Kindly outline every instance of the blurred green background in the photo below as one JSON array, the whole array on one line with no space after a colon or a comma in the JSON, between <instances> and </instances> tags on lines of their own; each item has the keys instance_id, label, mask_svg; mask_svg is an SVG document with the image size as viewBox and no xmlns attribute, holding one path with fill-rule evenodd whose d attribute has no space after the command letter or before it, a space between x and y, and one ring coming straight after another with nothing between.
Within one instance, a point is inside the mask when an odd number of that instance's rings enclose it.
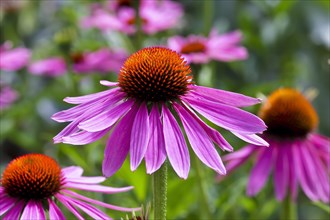
<instances>
[{"instance_id":1,"label":"blurred green background","mask_svg":"<svg viewBox=\"0 0 330 220\"><path fill-rule=\"evenodd\" d=\"M237 92L252 96L267 95L275 89L285 86L295 87L303 91L314 88L319 94L312 103L320 116L319 131L322 135L330 136L329 94L330 90L330 59L329 55L330 41L330 2L314 0L254 0L220 0L216 1L188 0L180 0L185 10L182 28L175 31L169 31L151 36L143 36L143 46L165 44L168 36L196 34L207 36L212 27L216 27L222 33L234 30L241 30L244 36L243 45L249 50L249 58L245 61L222 63L213 61L206 65L192 67L198 72L200 84ZM68 96L76 96L106 90L98 84L101 79L116 81L117 77L116 73L102 74L75 74L69 67L67 75L55 78L30 75L25 68L17 72L1 72L1 80L12 85L19 92L19 99L8 109L1 111L0 134L0 149L1 173L9 161L16 156L30 152L44 153L51 156L63 166L78 165L85 169L85 175L102 175L101 168L106 137L95 143L84 146L74 146L63 144L53 145L52 138L66 125L53 122L49 117L56 112L72 106L61 101ZM4 3L8 0L1 0L0 29L0 44L10 40L15 47L24 46L32 50L34 60L55 56L67 57L71 52L93 50L103 47L116 47L118 42L131 53L139 49L137 45L135 36L130 37L123 34L107 36L96 30L84 30L79 27L79 20L88 14L88 7L93 1L81 0L15 1L17 5L6 8ZM205 209L209 209L214 219L278 219L281 212L281 204L275 200L271 182L254 198L245 197L245 187L251 166L245 166L220 183L215 183L214 178L216 174L211 170L202 166L202 170L196 170L195 163L202 163L191 155L192 167L187 180L180 180L170 167L168 189L168 219L207 219L208 214ZM127 161L117 174L107 180L105 184L119 187L133 184L135 190L129 193L114 195L102 195L94 193L87 195L113 204L134 207L151 202L151 176L146 174L144 165L139 167L137 171L131 172ZM329 219L329 205L313 203L300 193L298 203L299 219ZM207 190L208 207L201 207L201 195L196 172L202 172L204 186ZM220 130L236 150L245 144L224 131ZM106 210L116 218L125 217L122 213ZM257 113L258 106L247 110Z\"/></svg>"}]
</instances>

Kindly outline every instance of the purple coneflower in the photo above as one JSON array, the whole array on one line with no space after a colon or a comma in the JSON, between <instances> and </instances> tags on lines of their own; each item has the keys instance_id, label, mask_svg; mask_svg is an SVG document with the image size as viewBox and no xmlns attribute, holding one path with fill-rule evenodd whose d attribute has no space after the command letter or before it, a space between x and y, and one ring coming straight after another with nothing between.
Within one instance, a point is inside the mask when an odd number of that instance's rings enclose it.
<instances>
[{"instance_id":1,"label":"purple coneflower","mask_svg":"<svg viewBox=\"0 0 330 220\"><path fill-rule=\"evenodd\" d=\"M28 49L20 47L18 48L11 49L12 46L10 42L7 42L0 46L0 58L1 56L0 63L0 70L9 71L16 71L26 66L29 61L31 54L31 53Z\"/></svg>"},{"instance_id":2,"label":"purple coneflower","mask_svg":"<svg viewBox=\"0 0 330 220\"><path fill-rule=\"evenodd\" d=\"M180 36L175 36L168 39L168 47L183 55L182 56L186 59L188 63L206 63L212 60L223 61L227 61L242 60L248 58L248 52L244 47L239 45L239 44L242 39L242 35L240 31L236 31L220 35L219 35L215 29L213 29L208 37L201 36L195 35L191 35L185 38Z\"/></svg>"},{"instance_id":3,"label":"purple coneflower","mask_svg":"<svg viewBox=\"0 0 330 220\"><path fill-rule=\"evenodd\" d=\"M273 169L273 178L276 197L279 200L283 200L288 194L295 200L298 193L298 185L300 185L305 194L313 201L320 200L324 202L329 202L330 194L329 186L330 156L330 139L315 132L318 122L318 118L317 114L310 103L299 91L288 88L283 88L277 90L269 96L267 101L263 105L260 111L260 116L265 122L269 129L262 136L269 144L269 148L261 148L253 145L249 145L238 151L225 156L224 159L227 163L227 167L228 171L232 171L245 162L249 157L256 156L255 164L252 170L247 187L247 194L253 196L257 194L265 184Z\"/></svg>"},{"instance_id":4,"label":"purple coneflower","mask_svg":"<svg viewBox=\"0 0 330 220\"><path fill-rule=\"evenodd\" d=\"M103 31L116 30L128 34L134 34L136 31L136 25L137 21L136 16L136 11L133 5L132 1L111 1L109 12L106 8L94 7L90 16L83 18L81 25L85 28L97 28ZM158 32L170 29L178 26L178 23L183 14L183 9L180 3L167 0L156 1L154 0L141 0L139 6L139 14L141 21L141 26L144 33L149 34L154 34Z\"/></svg>"},{"instance_id":5,"label":"purple coneflower","mask_svg":"<svg viewBox=\"0 0 330 220\"><path fill-rule=\"evenodd\" d=\"M128 56L126 52L122 50L115 51L105 48L92 52L78 53L72 55L73 63L73 70L78 73L83 73L98 72L103 73L114 72L118 72L126 59L127 59Z\"/></svg>"},{"instance_id":6,"label":"purple coneflower","mask_svg":"<svg viewBox=\"0 0 330 220\"><path fill-rule=\"evenodd\" d=\"M5 219L46 219L45 210L47 208L49 215L49 219L65 219L64 215L56 203L59 202L71 212L79 219L84 219L77 209L79 209L94 219L110 219L110 217L93 205L96 205L118 211L130 212L140 209L136 208L126 208L112 205L83 196L72 190L74 189L113 194L128 191L132 189L132 187L115 188L98 185L106 179L103 177L88 177L82 176L83 170L81 167L73 166L61 169L55 160L45 155L39 154L26 154L11 161L3 173L1 181L0 192L0 215Z\"/></svg>"},{"instance_id":7,"label":"purple coneflower","mask_svg":"<svg viewBox=\"0 0 330 220\"><path fill-rule=\"evenodd\" d=\"M66 72L67 71L66 64L63 58L57 57L54 57L46 59L37 61L29 65L28 70L31 73L35 75L41 75L55 77L60 76L66 73Z\"/></svg>"},{"instance_id":8,"label":"purple coneflower","mask_svg":"<svg viewBox=\"0 0 330 220\"><path fill-rule=\"evenodd\" d=\"M18 95L18 93L8 85L7 85L0 81L0 110L6 109L6 108L10 107L13 102L17 99Z\"/></svg>"},{"instance_id":9,"label":"purple coneflower","mask_svg":"<svg viewBox=\"0 0 330 220\"><path fill-rule=\"evenodd\" d=\"M226 174L224 166L213 144L214 141L223 150L232 150L230 144L215 130L202 121L197 112L215 124L228 130L240 138L251 143L265 145L264 141L254 134L263 132L266 127L263 121L254 115L238 108L258 104L260 100L235 93L194 85L192 79L190 67L179 54L169 49L160 47L153 47L140 50L129 57L125 62L119 73L119 82L100 81L103 85L114 88L101 92L79 97L69 97L64 99L66 102L79 105L70 109L59 112L53 115L53 119L59 122L72 122L53 139L55 143L67 143L77 145L87 144L95 141L111 131L111 135L107 142L103 164L103 172L105 176L111 176L121 167L126 157L130 151L131 170L136 170L144 157L148 174L154 173L163 164L167 156L173 168L180 177L187 178L190 167L190 160L189 153L185 139L178 122L180 118L185 131L193 150L202 162L220 174Z\"/></svg>"}]
</instances>

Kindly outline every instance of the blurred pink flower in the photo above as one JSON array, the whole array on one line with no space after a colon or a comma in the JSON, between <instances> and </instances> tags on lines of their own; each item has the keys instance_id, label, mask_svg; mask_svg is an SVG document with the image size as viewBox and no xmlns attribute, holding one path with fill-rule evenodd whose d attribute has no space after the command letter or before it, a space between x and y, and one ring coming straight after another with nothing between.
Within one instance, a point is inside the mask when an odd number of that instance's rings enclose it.
<instances>
[{"instance_id":1,"label":"blurred pink flower","mask_svg":"<svg viewBox=\"0 0 330 220\"><path fill-rule=\"evenodd\" d=\"M237 60L242 60L248 58L248 53L245 47L238 45L242 39L242 35L240 31L236 31L220 35L219 35L215 29L213 29L208 37L199 36L195 35L191 35L187 37L175 36L168 39L168 47L182 54L183 57L190 63L206 63L212 60L225 61L225 62Z\"/></svg>"},{"instance_id":2,"label":"blurred pink flower","mask_svg":"<svg viewBox=\"0 0 330 220\"><path fill-rule=\"evenodd\" d=\"M10 87L11 86L6 85L1 82L0 83L0 110L10 107L13 102L18 98L18 96L17 92Z\"/></svg>"},{"instance_id":3,"label":"blurred pink flower","mask_svg":"<svg viewBox=\"0 0 330 220\"><path fill-rule=\"evenodd\" d=\"M89 198L78 193L77 190L81 190L89 192L99 192L103 194L114 194L129 191L134 187L114 188L100 185L106 178L98 176L89 177L83 176L83 168L76 166L61 168L56 161L46 155L38 154L28 154L19 157L10 162L4 171L2 175L0 190L0 215L4 219L46 219L46 213L48 213L50 219L66 219L63 212L60 207L65 207L78 219L84 219L79 210L85 213L93 219L111 219L108 215L94 206L99 206L118 211L131 212L139 210L141 208L127 208L113 205ZM60 202L62 206L58 206Z\"/></svg>"},{"instance_id":4,"label":"blurred pink flower","mask_svg":"<svg viewBox=\"0 0 330 220\"><path fill-rule=\"evenodd\" d=\"M29 65L28 70L31 73L35 75L40 75L49 76L53 77L60 76L66 73L67 67L66 69L66 64L63 58L57 57L51 57L53 58L49 58L42 60L36 61L33 63Z\"/></svg>"},{"instance_id":5,"label":"blurred pink flower","mask_svg":"<svg viewBox=\"0 0 330 220\"><path fill-rule=\"evenodd\" d=\"M117 73L128 56L123 50L117 51L113 51L109 49L104 48L97 51L92 52L88 52L81 54L75 54L72 56L73 62L73 70L78 73L99 72L104 73L111 72L115 72Z\"/></svg>"},{"instance_id":6,"label":"blurred pink flower","mask_svg":"<svg viewBox=\"0 0 330 220\"><path fill-rule=\"evenodd\" d=\"M236 152L226 155L223 160L227 162L226 167L230 173L247 161L250 157L255 157L255 164L251 172L247 188L247 194L251 196L255 195L262 189L273 171L273 184L277 200L282 200L289 194L294 201L298 194L298 186L300 186L309 199L316 201L320 200L324 202L329 202L330 198L330 183L329 179L330 167L330 139L315 132L318 120L317 115L311 104L301 93L295 90L286 88L275 91L268 99L261 109L260 116L265 122L269 129L262 136L269 144L269 148L260 147L253 145L249 145ZM224 178L219 175L219 179Z\"/></svg>"},{"instance_id":7,"label":"blurred pink flower","mask_svg":"<svg viewBox=\"0 0 330 220\"><path fill-rule=\"evenodd\" d=\"M183 14L183 10L182 6L178 3L172 1L166 0L157 1L151 0L146 0L140 2L139 14L141 19L142 30L147 34L154 34L158 32L170 29L178 26L179 21ZM90 16L84 18L81 23L82 27L87 28L97 28L103 31L116 30L128 34L134 34L136 31L136 13L135 9L128 4L125 4L125 7L122 7L114 2L115 3L110 4L110 10L103 9L99 8L94 8Z\"/></svg>"},{"instance_id":8,"label":"blurred pink flower","mask_svg":"<svg viewBox=\"0 0 330 220\"><path fill-rule=\"evenodd\" d=\"M7 42L7 43L4 44L0 46L0 70L9 71L16 71L26 66L29 61L31 54L31 53L28 49L24 48L17 48L11 49L11 44Z\"/></svg>"}]
</instances>

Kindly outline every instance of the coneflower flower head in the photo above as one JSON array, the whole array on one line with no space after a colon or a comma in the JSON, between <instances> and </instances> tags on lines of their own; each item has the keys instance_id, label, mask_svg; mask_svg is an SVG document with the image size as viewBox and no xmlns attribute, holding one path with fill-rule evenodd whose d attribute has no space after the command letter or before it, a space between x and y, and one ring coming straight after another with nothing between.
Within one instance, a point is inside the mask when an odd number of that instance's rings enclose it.
<instances>
[{"instance_id":1,"label":"coneflower flower head","mask_svg":"<svg viewBox=\"0 0 330 220\"><path fill-rule=\"evenodd\" d=\"M261 136L269 143L269 148L261 148L253 145L249 145L236 152L225 156L224 160L228 162L227 167L230 172L244 163L251 156L256 154L256 161L251 173L247 187L247 193L252 196L257 194L265 184L272 170L274 173L273 178L276 197L279 200L283 200L288 194L295 200L298 194L298 186L300 185L305 194L313 201L318 201L329 202L330 196L330 184L329 180L330 166L330 139L322 135L316 133L318 121L318 116L311 104L299 91L289 88L283 88L277 90L270 95L267 100L262 106L260 110L259 115L265 122L268 127L266 132Z\"/></svg>"},{"instance_id":2,"label":"coneflower flower head","mask_svg":"<svg viewBox=\"0 0 330 220\"><path fill-rule=\"evenodd\" d=\"M192 80L190 67L179 54L169 49L160 47L149 47L136 52L127 59L120 70L118 83L100 81L103 85L117 88L85 96L64 98L66 102L79 105L70 109L54 114L52 118L59 122L71 121L71 123L54 138L55 143L61 142L79 145L93 142L112 130L105 151L105 158L103 162L103 172L105 176L111 176L120 168L130 151L131 170L135 170L144 158L146 163L147 173L154 173L163 163L167 156L173 168L180 177L187 178L190 167L190 159L186 141L178 123L180 119L193 150L203 163L221 174L226 172L218 153L214 147L213 142L220 146L224 150L232 150L230 144L222 137L220 133L203 122L196 113L199 113L217 125L227 129L240 138L252 143L266 145L265 141L254 134L263 132L266 127L262 120L255 116L238 108L259 103L259 100L239 94L195 85Z\"/></svg>"},{"instance_id":3,"label":"coneflower flower head","mask_svg":"<svg viewBox=\"0 0 330 220\"><path fill-rule=\"evenodd\" d=\"M76 208L80 209L92 218L101 219L110 219L110 217L92 205L97 205L115 210L131 212L138 209L126 208L112 205L88 198L70 190L69 188L106 193L115 193L124 192L132 189L132 187L116 188L102 186L98 184L104 181L105 177L86 177L82 176L82 168L73 166L62 169L55 160L45 155L39 154L28 154L17 158L10 162L2 174L0 190L0 215L5 219L46 219L45 211L48 210L50 219L65 219L64 215L56 203L56 200L60 202L79 219L84 219Z\"/></svg>"}]
</instances>

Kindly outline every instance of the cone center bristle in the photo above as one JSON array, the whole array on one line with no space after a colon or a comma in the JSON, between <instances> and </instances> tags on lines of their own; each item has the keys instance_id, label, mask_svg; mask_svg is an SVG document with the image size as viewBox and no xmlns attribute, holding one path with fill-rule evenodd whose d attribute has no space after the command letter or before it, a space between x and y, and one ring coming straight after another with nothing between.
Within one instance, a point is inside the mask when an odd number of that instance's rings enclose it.
<instances>
[{"instance_id":1,"label":"cone center bristle","mask_svg":"<svg viewBox=\"0 0 330 220\"><path fill-rule=\"evenodd\" d=\"M262 107L259 113L260 116L265 122L268 127L267 132L272 135L275 135L288 138L293 137L303 137L316 128L318 123L318 118L317 114L312 106L308 100L299 92L293 89L283 88L284 89L279 89L269 96L267 101Z\"/></svg>"},{"instance_id":2,"label":"cone center bristle","mask_svg":"<svg viewBox=\"0 0 330 220\"><path fill-rule=\"evenodd\" d=\"M60 190L61 184L61 169L55 160L47 156L40 154L29 154L20 157L12 161L7 167L4 171L1 181L1 183L5 190L7 194L13 197L29 200L30 199L34 199L39 200L51 197L53 195Z\"/></svg>"},{"instance_id":3,"label":"cone center bristle","mask_svg":"<svg viewBox=\"0 0 330 220\"><path fill-rule=\"evenodd\" d=\"M186 93L188 89L188 85L191 81L192 76L188 76L191 72L190 67L179 54L169 49L160 47L153 47L149 48L145 48L131 55L125 62L120 71L119 78L119 86L121 87L122 91L126 93L128 97L134 98L141 101L159 102L164 101L164 102L173 100Z\"/></svg>"}]
</instances>

